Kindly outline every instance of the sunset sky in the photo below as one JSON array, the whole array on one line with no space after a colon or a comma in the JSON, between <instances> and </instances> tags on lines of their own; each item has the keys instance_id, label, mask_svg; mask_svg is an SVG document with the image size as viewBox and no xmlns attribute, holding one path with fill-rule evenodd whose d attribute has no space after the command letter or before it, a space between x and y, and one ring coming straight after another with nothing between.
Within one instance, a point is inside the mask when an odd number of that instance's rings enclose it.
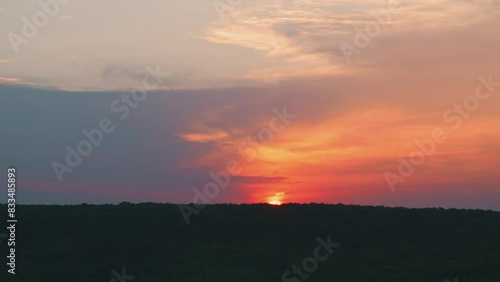
<instances>
[{"instance_id":1,"label":"sunset sky","mask_svg":"<svg viewBox=\"0 0 500 282\"><path fill-rule=\"evenodd\" d=\"M59 2L42 0L53 5L45 9L36 1L0 1L0 161L2 170L14 165L18 171L18 202L53 204L143 202L188 203L214 179L209 174L227 173L228 164L237 164L238 170L209 202L214 203L256 203L314 202L415 207L477 208L500 210L500 0L439 1L328 1L285 0L197 1L68 0ZM103 119L110 119L115 130L103 134L102 142L74 168L66 164L67 146L74 149L88 138L81 132L99 128ZM128 104L120 100L143 85L145 79L153 84L144 100ZM399 172L401 164L418 154L424 154L424 161L411 165L415 170L406 177ZM436 131L440 137L429 154L420 153L420 145L436 138ZM72 171L57 175L54 163L70 167ZM48 22L37 27L44 15L48 15ZM0 173L0 183L6 183L6 173ZM0 201L6 202L7 193L0 193ZM283 118L285 109L290 118Z\"/></svg>"}]
</instances>

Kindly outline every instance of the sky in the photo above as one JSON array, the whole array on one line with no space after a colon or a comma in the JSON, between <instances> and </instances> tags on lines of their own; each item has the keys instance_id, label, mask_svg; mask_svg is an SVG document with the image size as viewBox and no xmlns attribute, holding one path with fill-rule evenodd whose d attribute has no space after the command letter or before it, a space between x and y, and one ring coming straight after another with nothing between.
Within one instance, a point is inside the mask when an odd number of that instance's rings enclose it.
<instances>
[{"instance_id":1,"label":"sky","mask_svg":"<svg viewBox=\"0 0 500 282\"><path fill-rule=\"evenodd\" d=\"M455 1L400 1L210 0L196 1L70 0L14 1L0 0L0 161L2 170L12 166L17 169L18 203L58 204L135 202L204 203L263 203L313 202L418 207L470 208L500 210L500 68L500 0ZM6 173L1 173L0 181L7 184ZM1 193L0 201L6 202L7 193Z\"/></svg>"}]
</instances>

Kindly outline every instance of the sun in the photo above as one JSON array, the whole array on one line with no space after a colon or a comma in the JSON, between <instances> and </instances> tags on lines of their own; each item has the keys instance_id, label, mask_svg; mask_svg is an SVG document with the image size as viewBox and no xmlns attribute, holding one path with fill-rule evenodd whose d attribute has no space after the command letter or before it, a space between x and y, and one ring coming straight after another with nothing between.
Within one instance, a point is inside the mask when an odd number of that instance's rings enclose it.
<instances>
[{"instance_id":1,"label":"sun","mask_svg":"<svg viewBox=\"0 0 500 282\"><path fill-rule=\"evenodd\" d=\"M272 200L274 201L269 201L268 204L273 205L281 205L282 204L281 201L277 200Z\"/></svg>"},{"instance_id":2,"label":"sun","mask_svg":"<svg viewBox=\"0 0 500 282\"><path fill-rule=\"evenodd\" d=\"M270 205L282 205L282 201L284 197L285 193L283 192L278 192L274 194L274 196L267 197L267 203Z\"/></svg>"}]
</instances>

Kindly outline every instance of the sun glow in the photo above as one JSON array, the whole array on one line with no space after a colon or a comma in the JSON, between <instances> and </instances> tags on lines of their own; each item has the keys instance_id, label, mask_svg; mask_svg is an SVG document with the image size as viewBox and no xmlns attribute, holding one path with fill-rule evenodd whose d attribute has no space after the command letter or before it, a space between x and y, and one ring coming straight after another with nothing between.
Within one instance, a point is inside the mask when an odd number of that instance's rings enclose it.
<instances>
[{"instance_id":1,"label":"sun glow","mask_svg":"<svg viewBox=\"0 0 500 282\"><path fill-rule=\"evenodd\" d=\"M285 194L286 193L280 192L276 193L275 194L275 195L271 197L268 198L268 204L273 205L282 205L282 200Z\"/></svg>"}]
</instances>

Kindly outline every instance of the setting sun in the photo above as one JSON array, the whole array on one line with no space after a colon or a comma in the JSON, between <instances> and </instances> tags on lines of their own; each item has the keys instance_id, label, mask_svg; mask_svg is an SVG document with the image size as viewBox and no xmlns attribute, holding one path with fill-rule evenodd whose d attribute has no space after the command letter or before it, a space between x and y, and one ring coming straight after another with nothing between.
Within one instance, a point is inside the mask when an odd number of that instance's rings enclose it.
<instances>
[{"instance_id":1,"label":"setting sun","mask_svg":"<svg viewBox=\"0 0 500 282\"><path fill-rule=\"evenodd\" d=\"M277 200L273 200L273 201L268 202L268 204L273 205L281 205L282 203L281 202Z\"/></svg>"},{"instance_id":2,"label":"setting sun","mask_svg":"<svg viewBox=\"0 0 500 282\"><path fill-rule=\"evenodd\" d=\"M267 200L268 204L273 205L282 205L282 201L285 194L284 192L278 192L273 195L275 196L268 197Z\"/></svg>"}]
</instances>

